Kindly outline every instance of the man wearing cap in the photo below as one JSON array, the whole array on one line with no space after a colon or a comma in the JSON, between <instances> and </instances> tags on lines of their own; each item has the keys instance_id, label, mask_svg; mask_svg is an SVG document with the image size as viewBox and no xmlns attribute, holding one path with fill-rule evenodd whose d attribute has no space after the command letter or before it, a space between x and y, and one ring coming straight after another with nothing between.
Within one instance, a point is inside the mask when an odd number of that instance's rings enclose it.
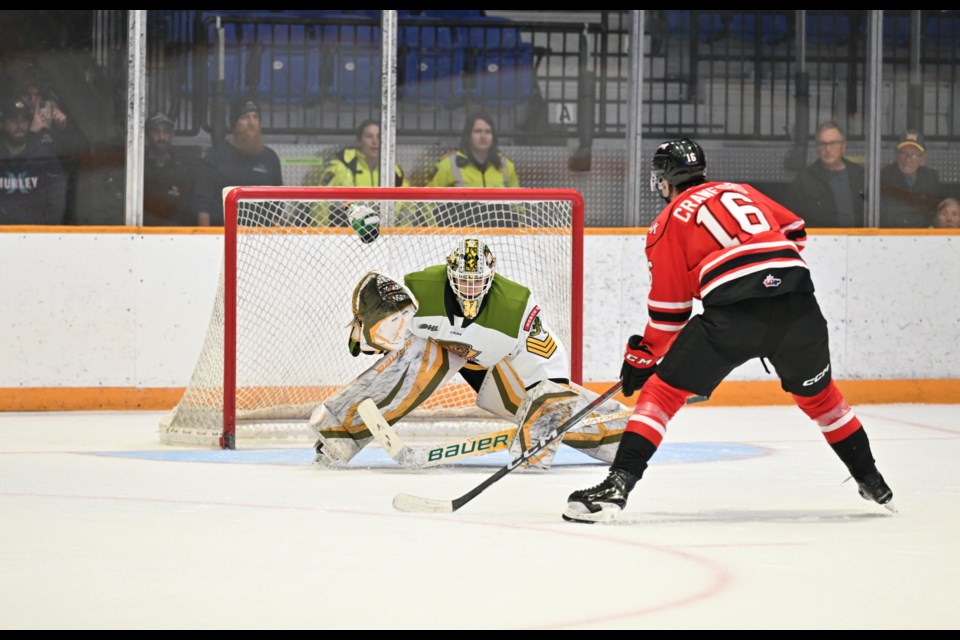
<instances>
[{"instance_id":1,"label":"man wearing cap","mask_svg":"<svg viewBox=\"0 0 960 640\"><path fill-rule=\"evenodd\" d=\"M38 138L28 135L32 116L24 98L3 97L0 101L0 224L45 225L64 224L66 201L66 177L52 149Z\"/></svg>"},{"instance_id":2,"label":"man wearing cap","mask_svg":"<svg viewBox=\"0 0 960 640\"><path fill-rule=\"evenodd\" d=\"M164 113L158 112L151 116L146 123L144 173L143 224L147 226L196 226L197 218L190 209L194 180L198 172L199 157L195 158L174 147L174 121Z\"/></svg>"},{"instance_id":3,"label":"man wearing cap","mask_svg":"<svg viewBox=\"0 0 960 640\"><path fill-rule=\"evenodd\" d=\"M260 105L253 99L240 96L231 104L230 113L233 134L226 140L206 152L195 182L192 209L196 213L198 226L223 226L223 194L223 188L237 186L283 186L280 158L275 151L263 143L260 120Z\"/></svg>"},{"instance_id":4,"label":"man wearing cap","mask_svg":"<svg viewBox=\"0 0 960 640\"><path fill-rule=\"evenodd\" d=\"M881 197L880 202L880 226L884 228L925 228L931 226L935 209L940 197L939 175L937 171L926 166L926 144L922 134L913 130L907 130L897 142L895 161L883 167L880 174Z\"/></svg>"}]
</instances>

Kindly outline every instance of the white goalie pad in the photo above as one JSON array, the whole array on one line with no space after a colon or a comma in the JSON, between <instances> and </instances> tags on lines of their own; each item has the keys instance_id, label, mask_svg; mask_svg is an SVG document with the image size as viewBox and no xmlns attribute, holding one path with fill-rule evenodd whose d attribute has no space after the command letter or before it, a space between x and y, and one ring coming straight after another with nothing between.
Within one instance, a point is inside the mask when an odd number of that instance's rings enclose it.
<instances>
[{"instance_id":1,"label":"white goalie pad","mask_svg":"<svg viewBox=\"0 0 960 640\"><path fill-rule=\"evenodd\" d=\"M560 426L576 412L597 398L598 394L574 383L568 386L545 380L529 390L526 394L517 415L518 430L510 448L511 455L518 456L535 441L546 436L555 428ZM627 406L614 400L609 400L582 419L585 424L575 426L527 462L528 467L540 469L549 468L561 442L608 463L612 462L627 422ZM606 415L612 416L608 421L602 418Z\"/></svg>"},{"instance_id":2,"label":"white goalie pad","mask_svg":"<svg viewBox=\"0 0 960 640\"><path fill-rule=\"evenodd\" d=\"M477 406L499 417L512 422L516 421L518 403L525 395L525 385L512 365L511 358L507 356L488 370L481 384L476 401Z\"/></svg>"},{"instance_id":3,"label":"white goalie pad","mask_svg":"<svg viewBox=\"0 0 960 640\"><path fill-rule=\"evenodd\" d=\"M387 353L350 383L315 409L311 416L310 425L321 442L331 442L331 449L341 453L336 458L345 464L373 439L358 413L357 406L366 398L374 399L391 426L415 409L427 399L429 389L438 388L456 374L466 361L453 353L447 352L434 341L410 335L401 349Z\"/></svg>"}]
</instances>

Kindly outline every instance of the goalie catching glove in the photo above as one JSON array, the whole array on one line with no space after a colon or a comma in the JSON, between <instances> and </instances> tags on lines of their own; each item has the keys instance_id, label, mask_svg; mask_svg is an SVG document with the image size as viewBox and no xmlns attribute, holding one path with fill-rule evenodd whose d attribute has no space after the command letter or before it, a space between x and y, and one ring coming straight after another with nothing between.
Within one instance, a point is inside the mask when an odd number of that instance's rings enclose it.
<instances>
[{"instance_id":1,"label":"goalie catching glove","mask_svg":"<svg viewBox=\"0 0 960 640\"><path fill-rule=\"evenodd\" d=\"M354 289L352 300L353 319L349 326L348 348L352 356L356 357L360 353L377 354L402 348L409 333L408 326L418 308L418 302L411 292L402 284L374 270L364 275Z\"/></svg>"},{"instance_id":2,"label":"goalie catching glove","mask_svg":"<svg viewBox=\"0 0 960 640\"><path fill-rule=\"evenodd\" d=\"M624 397L630 397L634 392L642 387L655 371L656 365L656 359L650 350L643 342L642 335L632 335L628 340L621 369L620 378L623 382L622 390Z\"/></svg>"}]
</instances>

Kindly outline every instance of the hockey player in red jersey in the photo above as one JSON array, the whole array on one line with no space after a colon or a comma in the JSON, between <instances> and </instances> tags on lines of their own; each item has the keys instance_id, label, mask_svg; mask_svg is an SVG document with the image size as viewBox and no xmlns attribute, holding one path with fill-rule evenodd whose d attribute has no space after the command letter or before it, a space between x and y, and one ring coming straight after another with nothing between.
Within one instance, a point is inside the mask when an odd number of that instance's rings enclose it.
<instances>
[{"instance_id":1,"label":"hockey player in red jersey","mask_svg":"<svg viewBox=\"0 0 960 640\"><path fill-rule=\"evenodd\" d=\"M665 435L668 423L691 394L709 395L733 369L754 357L770 363L800 409L816 422L826 440L855 479L861 496L892 509L892 492L876 468L866 431L832 380L827 325L816 300L810 272L801 254L806 238L804 220L747 184L706 181L706 161L701 146L687 138L661 143L652 160L651 188L669 202L648 229L646 256L651 276L647 323L643 335L632 335L628 341L621 370L624 396L641 391L607 477L600 485L571 493L563 518L573 522L602 522L616 519ZM703 313L692 315L694 298L702 301Z\"/></svg>"}]
</instances>

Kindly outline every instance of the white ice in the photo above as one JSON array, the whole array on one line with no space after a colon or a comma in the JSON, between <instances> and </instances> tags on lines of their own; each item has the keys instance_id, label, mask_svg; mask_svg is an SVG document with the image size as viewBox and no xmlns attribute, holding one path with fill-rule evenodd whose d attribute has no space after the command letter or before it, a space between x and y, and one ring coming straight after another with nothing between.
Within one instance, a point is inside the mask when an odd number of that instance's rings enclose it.
<instances>
[{"instance_id":1,"label":"white ice","mask_svg":"<svg viewBox=\"0 0 960 640\"><path fill-rule=\"evenodd\" d=\"M7 629L830 629L957 629L960 615L960 405L877 405L856 407L871 440L879 468L893 489L897 515L861 497L814 424L795 407L731 408L702 406L684 408L670 425L666 442L632 495L619 523L607 525L571 524L560 519L567 494L603 480L605 465L559 465L545 474L515 470L453 514L425 515L394 512L390 500L398 492L451 500L478 485L502 463L415 472L385 465L337 470L313 468L309 446L287 458L236 451L201 452L199 458L169 456L184 450L158 444L156 412L0 413L0 628ZM705 461L670 458L670 448L699 443L720 454L748 445L761 455Z\"/></svg>"}]
</instances>

